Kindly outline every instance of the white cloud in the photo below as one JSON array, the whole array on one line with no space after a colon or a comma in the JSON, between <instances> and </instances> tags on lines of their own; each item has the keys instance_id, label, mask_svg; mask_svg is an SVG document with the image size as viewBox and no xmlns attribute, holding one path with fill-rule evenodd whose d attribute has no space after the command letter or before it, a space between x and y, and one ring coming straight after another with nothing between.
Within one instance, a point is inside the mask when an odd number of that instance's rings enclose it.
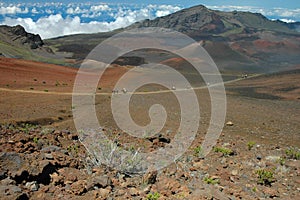
<instances>
[{"instance_id":1,"label":"white cloud","mask_svg":"<svg viewBox=\"0 0 300 200\"><path fill-rule=\"evenodd\" d=\"M124 17L117 17L115 21L111 22L102 22L92 21L88 23L82 23L78 16L73 17L68 17L64 19L61 14L51 15L49 17L45 17L41 18L35 22L30 18L19 18L15 19L6 17L3 23L12 26L19 24L23 26L26 30L26 31L39 34L44 39L49 38L66 35L81 33L92 33L110 31L119 28L127 26L137 21L138 16L133 13Z\"/></svg>"},{"instance_id":2,"label":"white cloud","mask_svg":"<svg viewBox=\"0 0 300 200\"><path fill-rule=\"evenodd\" d=\"M38 14L38 12L36 8L34 8L36 7L32 8L31 13L36 14Z\"/></svg>"},{"instance_id":3,"label":"white cloud","mask_svg":"<svg viewBox=\"0 0 300 200\"><path fill-rule=\"evenodd\" d=\"M224 5L222 6L207 6L208 8L217 10L228 11L238 10L239 11L245 11L249 12L260 13L266 16L269 16L273 17L275 16L281 18L295 18L299 19L300 17L300 10L299 8L295 9L281 8L273 8L267 9L269 8L263 8L251 6L238 6L228 5Z\"/></svg>"},{"instance_id":4,"label":"white cloud","mask_svg":"<svg viewBox=\"0 0 300 200\"><path fill-rule=\"evenodd\" d=\"M78 14L90 12L86 9L81 9L78 5L75 9L71 7L66 10L66 13L69 14Z\"/></svg>"},{"instance_id":5,"label":"white cloud","mask_svg":"<svg viewBox=\"0 0 300 200\"><path fill-rule=\"evenodd\" d=\"M131 25L132 23L146 19L152 19L156 17L164 16L181 9L181 7L169 5L150 5L138 7L123 4L116 6L106 5L108 4L88 5L86 4L82 5L71 4L61 8L65 11L55 12L52 7L44 7L44 15L40 11L41 17L35 21L31 18L11 17L5 17L3 22L0 23L13 26L19 24L21 25L29 32L40 34L43 39L55 37L72 34L85 33L90 33L110 31L119 28L125 27ZM114 19L111 22L101 21L101 16L103 14L110 16ZM21 8L15 7L11 12L22 12ZM82 22L81 17L89 18L88 22ZM37 12L36 6L31 8L31 13ZM59 4L55 4L55 6L62 6ZM42 8L38 9L42 11Z\"/></svg>"},{"instance_id":6,"label":"white cloud","mask_svg":"<svg viewBox=\"0 0 300 200\"><path fill-rule=\"evenodd\" d=\"M23 13L27 13L29 12L28 8L23 9L17 6L14 6L10 5L12 6L6 6L8 7L2 6L0 8L0 14L4 15L11 14Z\"/></svg>"},{"instance_id":7,"label":"white cloud","mask_svg":"<svg viewBox=\"0 0 300 200\"><path fill-rule=\"evenodd\" d=\"M297 21L290 19L289 19L280 19L280 21L288 23L292 23Z\"/></svg>"},{"instance_id":8,"label":"white cloud","mask_svg":"<svg viewBox=\"0 0 300 200\"><path fill-rule=\"evenodd\" d=\"M99 4L101 5L97 5L91 6L90 10L93 12L105 11L110 10L111 10L109 6L105 4Z\"/></svg>"}]
</instances>

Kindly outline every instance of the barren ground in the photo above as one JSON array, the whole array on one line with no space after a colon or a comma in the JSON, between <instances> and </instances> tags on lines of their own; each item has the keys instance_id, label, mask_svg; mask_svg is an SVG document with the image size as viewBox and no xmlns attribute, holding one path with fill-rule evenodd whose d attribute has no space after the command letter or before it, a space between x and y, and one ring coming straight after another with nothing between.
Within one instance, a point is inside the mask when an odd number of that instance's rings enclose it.
<instances>
[{"instance_id":1,"label":"barren ground","mask_svg":"<svg viewBox=\"0 0 300 200\"><path fill-rule=\"evenodd\" d=\"M210 107L207 89L195 90L200 102L201 116L200 126L196 138L188 151L175 163L157 173L129 176L103 166L95 166L87 161L87 153L78 140L72 117L72 100L71 91L77 70L70 68L27 61L0 58L0 121L1 125L0 138L1 151L0 158L0 196L4 199L71 199L149 199L152 193L158 192L161 199L259 199L275 198L280 199L296 199L300 197L300 159L286 154L286 150L293 147L293 152L299 156L300 140L300 75L299 70L274 75L262 76L232 82L226 85L227 95L227 111L226 122L231 121L233 126L225 126L216 146L231 149L234 153L227 155L213 151L203 159L195 154L195 148L200 146L208 127L210 115ZM164 105L168 113L168 120L160 135L152 139L137 139L120 132L113 120L110 108L110 95L100 95L111 92L112 83L125 72L127 68L115 67L107 72L97 91L96 108L99 121L110 138L116 138L122 147L147 151L152 151L165 145L176 133L180 117L178 104L172 92L134 95L131 101L131 114L136 123L143 125L149 123L148 110L151 105L158 103ZM271 171L274 176L270 182L266 181L261 184L256 172L260 169ZM216 182L208 181L205 177Z\"/></svg>"}]
</instances>

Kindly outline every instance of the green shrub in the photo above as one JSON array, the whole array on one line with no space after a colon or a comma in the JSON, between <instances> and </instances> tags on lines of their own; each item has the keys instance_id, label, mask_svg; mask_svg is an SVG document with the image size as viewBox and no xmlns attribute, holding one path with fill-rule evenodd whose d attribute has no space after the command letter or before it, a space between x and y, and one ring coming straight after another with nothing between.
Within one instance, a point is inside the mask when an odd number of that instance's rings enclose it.
<instances>
[{"instance_id":1,"label":"green shrub","mask_svg":"<svg viewBox=\"0 0 300 200\"><path fill-rule=\"evenodd\" d=\"M203 156L203 150L201 146L197 146L199 147L194 148L194 156L200 157Z\"/></svg>"},{"instance_id":2,"label":"green shrub","mask_svg":"<svg viewBox=\"0 0 300 200\"><path fill-rule=\"evenodd\" d=\"M39 140L38 137L34 137L33 140L33 142L37 144Z\"/></svg>"},{"instance_id":3,"label":"green shrub","mask_svg":"<svg viewBox=\"0 0 300 200\"><path fill-rule=\"evenodd\" d=\"M254 147L256 143L253 141L249 141L247 144L248 150L250 150Z\"/></svg>"},{"instance_id":4,"label":"green shrub","mask_svg":"<svg viewBox=\"0 0 300 200\"><path fill-rule=\"evenodd\" d=\"M68 146L67 150L69 151L67 152L71 152L72 154L72 152L77 154L78 152L79 146L75 144L76 145L72 145Z\"/></svg>"},{"instance_id":5,"label":"green shrub","mask_svg":"<svg viewBox=\"0 0 300 200\"><path fill-rule=\"evenodd\" d=\"M205 177L203 180L205 183L215 185L215 184L219 184L220 183L219 179L215 178Z\"/></svg>"},{"instance_id":6,"label":"green shrub","mask_svg":"<svg viewBox=\"0 0 300 200\"><path fill-rule=\"evenodd\" d=\"M275 180L273 170L267 169L260 169L256 171L257 176L258 174L258 179L257 183L262 185L271 186L271 183L275 182Z\"/></svg>"},{"instance_id":7,"label":"green shrub","mask_svg":"<svg viewBox=\"0 0 300 200\"><path fill-rule=\"evenodd\" d=\"M295 148L290 148L285 151L287 152L285 152L288 159L293 159L300 160L300 150Z\"/></svg>"},{"instance_id":8,"label":"green shrub","mask_svg":"<svg viewBox=\"0 0 300 200\"><path fill-rule=\"evenodd\" d=\"M229 156L234 154L233 150L227 148L221 147L215 147L213 148L214 152L220 152L224 155L222 156Z\"/></svg>"},{"instance_id":9,"label":"green shrub","mask_svg":"<svg viewBox=\"0 0 300 200\"><path fill-rule=\"evenodd\" d=\"M146 197L147 200L158 200L160 198L160 194L157 192L153 193L149 193Z\"/></svg>"},{"instance_id":10,"label":"green shrub","mask_svg":"<svg viewBox=\"0 0 300 200\"><path fill-rule=\"evenodd\" d=\"M29 123L22 123L19 128L19 130L25 133L28 133L33 130L37 128L37 126Z\"/></svg>"},{"instance_id":11,"label":"green shrub","mask_svg":"<svg viewBox=\"0 0 300 200\"><path fill-rule=\"evenodd\" d=\"M278 163L283 166L285 164L286 160L287 159L281 157L278 159Z\"/></svg>"}]
</instances>

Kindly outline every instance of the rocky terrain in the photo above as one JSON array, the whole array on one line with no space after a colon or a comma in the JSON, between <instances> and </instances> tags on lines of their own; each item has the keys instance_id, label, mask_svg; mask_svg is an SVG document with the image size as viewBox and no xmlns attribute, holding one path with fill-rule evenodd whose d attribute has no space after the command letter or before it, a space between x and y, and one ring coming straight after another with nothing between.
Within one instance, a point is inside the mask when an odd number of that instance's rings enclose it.
<instances>
[{"instance_id":1,"label":"rocky terrain","mask_svg":"<svg viewBox=\"0 0 300 200\"><path fill-rule=\"evenodd\" d=\"M249 199L300 199L300 85L299 56L300 44L299 35L296 31L299 24L288 24L278 21L271 21L259 14L243 12L227 12L213 11L201 5L163 17L134 24L128 28L158 26L175 29L189 35L201 43L219 65L224 79L227 95L227 105L226 122L217 143L205 158L201 146L210 123L211 112L210 97L207 88L195 89L201 112L201 120L195 139L189 149L178 159L162 170L148 172L144 174L132 174L125 171L118 171L103 164L97 155L91 155L82 144L73 120L73 111L77 109L76 105L72 105L72 92L77 69L48 63L56 63L68 64L77 66L87 53L100 42L121 30L105 33L69 36L42 41L39 36L25 32L22 27L0 27L0 50L2 55L0 62L0 199L139 199L152 200L175 199L218 199L222 200ZM172 91L150 93L158 88L153 84L140 89L141 93L131 97L130 115L137 124L146 125L149 121L149 108L154 104L161 104L166 109L168 116L165 126L159 133L150 138L134 138L120 130L114 120L111 109L111 101L112 89L121 76L133 67L156 59L175 68L181 73L192 74L187 63L183 59L151 49L119 57L107 70L98 84L95 96L95 110L103 132L119 147L129 150L133 153L150 152L168 145L176 133L180 122L180 109ZM199 77L191 76L191 81L199 84ZM36 62L28 60L39 60L47 63ZM248 78L244 74L250 72Z\"/></svg>"},{"instance_id":2,"label":"rocky terrain","mask_svg":"<svg viewBox=\"0 0 300 200\"><path fill-rule=\"evenodd\" d=\"M57 130L24 123L17 125L12 124L2 125L0 131L1 136L0 143L1 147L0 160L0 191L1 199L296 199L300 197L300 150L294 147L288 147L273 143L266 146L263 141L251 141L237 135L222 135L213 151L205 158L201 158L201 149L196 143L186 154L173 164L161 171L150 172L143 175L135 175L125 174L105 166L96 166L91 162L92 158L87 153L79 141L76 133L65 130ZM157 146L164 140L153 140L152 145ZM234 128L233 122L226 125Z\"/></svg>"},{"instance_id":3,"label":"rocky terrain","mask_svg":"<svg viewBox=\"0 0 300 200\"><path fill-rule=\"evenodd\" d=\"M77 107L71 107L72 101L71 95L74 70L53 65L5 58L1 64L9 65L15 71L1 70L11 78L6 80L11 84L6 87L5 82L1 83L1 89L0 116L0 193L1 199L196 199L297 199L300 195L300 179L299 109L299 75L298 70L246 79L226 85L228 92L227 122L215 147L206 157L202 156L201 144L209 121L209 107L207 103L205 91L197 91L202 109L201 114L203 119L195 140L187 152L175 162L162 170L144 174L128 174L94 162L94 157L88 154L81 142L73 123L72 112ZM109 87L112 80L107 79L103 85L96 100L96 109L102 111L99 120L105 125L103 129L112 139L119 135L116 143L134 151L138 149L138 145L146 148L145 151L154 150L167 144L172 138L163 131L161 135L146 140L133 140L117 128L110 113L110 95L99 95ZM133 119L140 123L148 122L147 107L155 102L166 106L166 109L172 111L166 128L170 130L177 129L176 111L172 110L176 104L168 94L144 95L133 97ZM21 74L24 66L39 69L45 69L45 73L40 72L37 81L33 80L36 74L29 73L15 83L14 73ZM107 77L118 79L121 68L112 68ZM254 88L253 92L241 93L245 87L250 87ZM56 79L60 83L65 80L70 80L67 85L56 85ZM57 71L61 75L54 78L48 74Z\"/></svg>"}]
</instances>

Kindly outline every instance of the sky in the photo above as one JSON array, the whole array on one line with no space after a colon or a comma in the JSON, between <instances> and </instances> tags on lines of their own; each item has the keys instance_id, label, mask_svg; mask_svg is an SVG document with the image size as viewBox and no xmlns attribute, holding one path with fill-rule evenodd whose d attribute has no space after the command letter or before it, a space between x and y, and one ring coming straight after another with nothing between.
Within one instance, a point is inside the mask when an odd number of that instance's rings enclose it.
<instances>
[{"instance_id":1,"label":"sky","mask_svg":"<svg viewBox=\"0 0 300 200\"><path fill-rule=\"evenodd\" d=\"M143 1L139 0L91 0L87 1L79 0L52 0L48 1L38 0L0 0L0 24L5 25L15 25L20 24L29 32L40 34L43 39L56 37L64 35L83 33L89 33L109 31L119 28L127 26L137 21L148 19L152 19L173 13L181 9L190 7L196 5L202 4L211 9L226 11L231 11L235 10L244 11L257 12L261 13L272 20L281 20L285 22L291 22L300 21L300 7L299 0L207 0L147 0Z\"/></svg>"},{"instance_id":2,"label":"sky","mask_svg":"<svg viewBox=\"0 0 300 200\"><path fill-rule=\"evenodd\" d=\"M42 0L6 0L1 2L15 3L19 3L46 2L63 2L67 3L76 2L83 3L81 2L85 2L102 3L100 2L109 3L121 3L144 4L167 4L172 5L176 4L177 5L190 6L202 4L209 5L227 5L250 6L256 6L269 8L274 7L278 7L291 8L300 7L300 6L296 4L299 4L299 0L237 0L183 0L143 0L145 1L137 0L89 0L85 1L81 0L52 0L48 1Z\"/></svg>"}]
</instances>

